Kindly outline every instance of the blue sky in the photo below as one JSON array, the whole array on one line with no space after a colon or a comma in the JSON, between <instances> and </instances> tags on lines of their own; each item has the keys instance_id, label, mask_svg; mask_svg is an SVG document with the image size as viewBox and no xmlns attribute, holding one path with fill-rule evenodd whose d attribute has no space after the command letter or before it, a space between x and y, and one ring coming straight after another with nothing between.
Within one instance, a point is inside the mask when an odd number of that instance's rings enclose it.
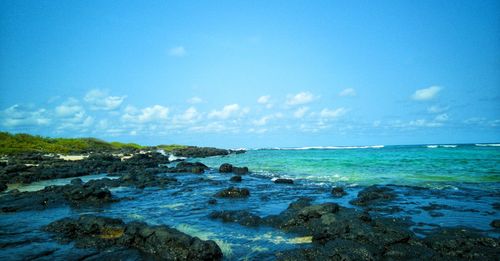
<instances>
[{"instance_id":1,"label":"blue sky","mask_svg":"<svg viewBox=\"0 0 500 261\"><path fill-rule=\"evenodd\" d=\"M500 2L493 1L21 1L0 1L0 130L51 136L75 137L90 136L104 139L149 144L172 143L226 147L257 147L492 142L500 142Z\"/></svg>"}]
</instances>

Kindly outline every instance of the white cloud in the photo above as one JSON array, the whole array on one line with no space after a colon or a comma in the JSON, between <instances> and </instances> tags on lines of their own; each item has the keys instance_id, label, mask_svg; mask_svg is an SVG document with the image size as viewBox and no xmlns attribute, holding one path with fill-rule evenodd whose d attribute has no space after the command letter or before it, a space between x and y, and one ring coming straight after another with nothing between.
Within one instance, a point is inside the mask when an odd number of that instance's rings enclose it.
<instances>
[{"instance_id":1,"label":"white cloud","mask_svg":"<svg viewBox=\"0 0 500 261\"><path fill-rule=\"evenodd\" d=\"M312 93L308 92L301 92L295 95L289 95L287 101L286 100L287 105L296 105L305 104L309 103L315 99L314 95Z\"/></svg>"},{"instance_id":2,"label":"white cloud","mask_svg":"<svg viewBox=\"0 0 500 261\"><path fill-rule=\"evenodd\" d=\"M410 126L419 127L439 127L443 125L441 122L429 121L428 121L424 119L417 119L419 120L414 120L410 121L408 125Z\"/></svg>"},{"instance_id":3,"label":"white cloud","mask_svg":"<svg viewBox=\"0 0 500 261\"><path fill-rule=\"evenodd\" d=\"M69 118L79 114L85 114L85 110L83 108L76 99L72 98L70 98L63 103L55 108L55 112L57 117L64 118Z\"/></svg>"},{"instance_id":4,"label":"white cloud","mask_svg":"<svg viewBox=\"0 0 500 261\"><path fill-rule=\"evenodd\" d=\"M348 96L356 96L357 94L355 90L356 89L351 88L347 88L343 90L339 93L339 96L347 97Z\"/></svg>"},{"instance_id":5,"label":"white cloud","mask_svg":"<svg viewBox=\"0 0 500 261\"><path fill-rule=\"evenodd\" d=\"M432 87L416 90L415 92L412 96L412 99L419 101L431 100L432 99L437 95L442 88L438 86L430 86Z\"/></svg>"},{"instance_id":6,"label":"white cloud","mask_svg":"<svg viewBox=\"0 0 500 261\"><path fill-rule=\"evenodd\" d=\"M444 114L440 114L436 116L434 120L439 122L443 122L447 121L449 117L448 116L445 112Z\"/></svg>"},{"instance_id":7,"label":"white cloud","mask_svg":"<svg viewBox=\"0 0 500 261\"><path fill-rule=\"evenodd\" d=\"M274 114L266 115L257 120L252 121L252 123L256 126L262 126L267 124L270 120L280 118L283 116L282 113L276 113Z\"/></svg>"},{"instance_id":8,"label":"white cloud","mask_svg":"<svg viewBox=\"0 0 500 261\"><path fill-rule=\"evenodd\" d=\"M259 97L257 101L257 102L261 104L265 104L269 103L270 97L269 95L265 95L260 97Z\"/></svg>"},{"instance_id":9,"label":"white cloud","mask_svg":"<svg viewBox=\"0 0 500 261\"><path fill-rule=\"evenodd\" d=\"M241 116L247 113L248 113L249 109L247 108L241 108L240 105L236 104L232 104L224 106L222 110L213 110L209 113L208 117L210 118L227 119L232 117Z\"/></svg>"},{"instance_id":10,"label":"white cloud","mask_svg":"<svg viewBox=\"0 0 500 261\"><path fill-rule=\"evenodd\" d=\"M296 118L301 118L306 114L309 109L308 107L301 107L295 111L293 115Z\"/></svg>"},{"instance_id":11,"label":"white cloud","mask_svg":"<svg viewBox=\"0 0 500 261\"><path fill-rule=\"evenodd\" d=\"M442 107L435 105L428 107L427 110L429 113L439 113L447 111L450 108L448 107Z\"/></svg>"},{"instance_id":12,"label":"white cloud","mask_svg":"<svg viewBox=\"0 0 500 261\"><path fill-rule=\"evenodd\" d=\"M108 96L108 92L97 89L92 89L94 90L91 90L85 95L84 100L91 105L91 108L97 110L114 110L118 108L122 103L126 97L127 96Z\"/></svg>"},{"instance_id":13,"label":"white cloud","mask_svg":"<svg viewBox=\"0 0 500 261\"><path fill-rule=\"evenodd\" d=\"M47 114L47 110L43 109L38 109L33 111L28 108L24 107L20 105L16 104L0 112L0 116L2 120L2 125L9 128L14 127L18 127L23 126L27 127L32 126L41 126L50 124L51 120Z\"/></svg>"},{"instance_id":14,"label":"white cloud","mask_svg":"<svg viewBox=\"0 0 500 261\"><path fill-rule=\"evenodd\" d=\"M156 121L165 121L168 117L169 112L169 108L159 105L155 105L153 106L144 108L140 111L131 106L127 107L125 111L126 113L122 116L122 120L127 122L140 123L144 123Z\"/></svg>"},{"instance_id":15,"label":"white cloud","mask_svg":"<svg viewBox=\"0 0 500 261\"><path fill-rule=\"evenodd\" d=\"M260 97L259 97L257 101L260 104L264 105L269 109L273 107L273 105L270 101L271 96L267 95L265 95Z\"/></svg>"},{"instance_id":16,"label":"white cloud","mask_svg":"<svg viewBox=\"0 0 500 261\"><path fill-rule=\"evenodd\" d=\"M193 123L201 119L201 113L199 113L195 107L191 107L186 110L186 111L179 115L176 115L174 118L174 122L177 123Z\"/></svg>"},{"instance_id":17,"label":"white cloud","mask_svg":"<svg viewBox=\"0 0 500 261\"><path fill-rule=\"evenodd\" d=\"M201 97L194 96L187 100L188 103L193 104L198 104L204 101L202 100L204 99L199 98Z\"/></svg>"},{"instance_id":18,"label":"white cloud","mask_svg":"<svg viewBox=\"0 0 500 261\"><path fill-rule=\"evenodd\" d=\"M348 112L348 109L343 108L345 107L341 107L334 110L326 109L326 108L321 111L320 114L321 118L338 118L344 115Z\"/></svg>"},{"instance_id":19,"label":"white cloud","mask_svg":"<svg viewBox=\"0 0 500 261\"><path fill-rule=\"evenodd\" d=\"M171 56L178 57L182 57L186 55L187 53L186 49L182 46L179 46L175 47L171 47L173 48L169 49L168 54Z\"/></svg>"}]
</instances>

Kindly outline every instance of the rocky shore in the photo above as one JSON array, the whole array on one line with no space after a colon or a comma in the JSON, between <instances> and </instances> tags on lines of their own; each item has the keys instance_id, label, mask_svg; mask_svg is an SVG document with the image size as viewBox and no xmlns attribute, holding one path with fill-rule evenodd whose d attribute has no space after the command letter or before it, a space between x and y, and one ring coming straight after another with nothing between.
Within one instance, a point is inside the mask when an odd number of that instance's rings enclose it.
<instances>
[{"instance_id":1,"label":"rocky shore","mask_svg":"<svg viewBox=\"0 0 500 261\"><path fill-rule=\"evenodd\" d=\"M326 191L327 202L316 203L312 197L297 197L279 214L263 216L251 210L236 207L240 204L258 196L258 203L271 200L268 192L274 188L286 191L297 189L297 182L288 178L264 179L252 175L248 167L223 164L213 169L199 162L178 160L172 163L168 156L155 150L126 156L101 153L92 154L77 161L68 161L58 157L35 154L10 156L4 157L0 167L0 190L7 190L0 195L0 215L30 211L46 211L63 206L77 210L83 208L101 210L128 199L118 196L113 190L120 188L173 190L172 195L189 195L205 188L204 208L208 213L207 218L222 225L235 224L253 229L270 228L299 237L304 246L254 256L254 259L279 260L496 260L500 254L500 240L473 229L436 227L422 237L410 229L413 223L403 218L388 217L381 214L402 212L400 208L391 203L403 197L391 186L374 186L366 187L350 198L348 207L332 201L350 196L344 187L333 187ZM201 239L165 225L148 225L148 220L126 222L120 218L84 214L54 221L40 229L62 244L71 242L76 248L90 249L91 253L77 259L90 260L110 259L115 260L204 260L237 259L237 257L225 257L219 242ZM49 186L37 191L9 190L7 185L18 183L28 184L33 182L73 177L69 185ZM186 157L226 156L235 152L211 148L186 147L175 156ZM84 182L78 177L106 173L109 177ZM430 205L421 209L432 213L447 206ZM500 221L494 220L491 224L492 229L498 229ZM250 186L252 180L258 179L258 184ZM184 175L199 177L184 179ZM48 251L46 257L54 253ZM70 259L78 256L65 256Z\"/></svg>"}]
</instances>

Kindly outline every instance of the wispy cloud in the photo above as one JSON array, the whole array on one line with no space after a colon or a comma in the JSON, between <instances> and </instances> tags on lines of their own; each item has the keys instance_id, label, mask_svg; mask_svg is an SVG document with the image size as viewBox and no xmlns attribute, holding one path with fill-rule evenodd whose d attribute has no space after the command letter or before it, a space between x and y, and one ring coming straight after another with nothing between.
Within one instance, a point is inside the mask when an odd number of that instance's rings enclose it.
<instances>
[{"instance_id":1,"label":"wispy cloud","mask_svg":"<svg viewBox=\"0 0 500 261\"><path fill-rule=\"evenodd\" d=\"M241 116L247 113L248 113L249 109L248 108L244 108L242 109L239 104L232 104L224 106L221 110L213 110L209 113L208 117L210 118L227 119L232 117Z\"/></svg>"},{"instance_id":2,"label":"wispy cloud","mask_svg":"<svg viewBox=\"0 0 500 261\"><path fill-rule=\"evenodd\" d=\"M354 90L356 89L351 88L347 88L343 90L337 95L344 97L350 97L348 96L352 97L357 95L356 91Z\"/></svg>"},{"instance_id":3,"label":"wispy cloud","mask_svg":"<svg viewBox=\"0 0 500 261\"><path fill-rule=\"evenodd\" d=\"M446 111L450 108L448 107L441 107L436 105L432 105L434 106L431 106L427 108L427 112L432 113L441 113Z\"/></svg>"},{"instance_id":4,"label":"wispy cloud","mask_svg":"<svg viewBox=\"0 0 500 261\"><path fill-rule=\"evenodd\" d=\"M436 97L439 92L440 92L442 88L438 86L432 86L427 88L416 90L412 97L413 100L422 101L430 100Z\"/></svg>"},{"instance_id":5,"label":"wispy cloud","mask_svg":"<svg viewBox=\"0 0 500 261\"><path fill-rule=\"evenodd\" d=\"M177 46L169 49L168 52L169 56L178 57L182 57L186 55L187 53L186 49L182 46Z\"/></svg>"},{"instance_id":6,"label":"wispy cloud","mask_svg":"<svg viewBox=\"0 0 500 261\"><path fill-rule=\"evenodd\" d=\"M188 103L193 104L198 104L203 102L203 99L197 96L194 96L187 100Z\"/></svg>"},{"instance_id":7,"label":"wispy cloud","mask_svg":"<svg viewBox=\"0 0 500 261\"><path fill-rule=\"evenodd\" d=\"M344 115L348 112L348 109L344 108L345 107L341 107L334 110L326 109L328 108L323 109L320 113L321 118L329 118L331 119L338 118Z\"/></svg>"},{"instance_id":8,"label":"wispy cloud","mask_svg":"<svg viewBox=\"0 0 500 261\"><path fill-rule=\"evenodd\" d=\"M107 91L105 91L98 89L93 89L86 94L83 100L91 105L91 109L98 110L113 110L118 109L126 97L127 96L109 96Z\"/></svg>"},{"instance_id":9,"label":"wispy cloud","mask_svg":"<svg viewBox=\"0 0 500 261\"><path fill-rule=\"evenodd\" d=\"M260 96L257 100L258 103L261 104L265 105L267 109L268 108L269 109L273 107L273 105L270 101L271 97L270 95L262 95L264 96Z\"/></svg>"},{"instance_id":10,"label":"wispy cloud","mask_svg":"<svg viewBox=\"0 0 500 261\"><path fill-rule=\"evenodd\" d=\"M163 121L168 120L169 108L159 105L152 105L154 106L144 108L140 110L138 110L130 105L126 110L126 114L122 115L122 120L126 122L135 123L146 123L156 121Z\"/></svg>"},{"instance_id":11,"label":"wispy cloud","mask_svg":"<svg viewBox=\"0 0 500 261\"><path fill-rule=\"evenodd\" d=\"M294 117L297 118L303 118L305 114L309 111L309 108L304 106L305 107L301 107L296 110L293 114Z\"/></svg>"},{"instance_id":12,"label":"wispy cloud","mask_svg":"<svg viewBox=\"0 0 500 261\"><path fill-rule=\"evenodd\" d=\"M312 102L315 98L315 97L312 93L308 92L301 92L294 95L289 95L287 100L286 103L288 105L297 105L306 104Z\"/></svg>"},{"instance_id":13,"label":"wispy cloud","mask_svg":"<svg viewBox=\"0 0 500 261\"><path fill-rule=\"evenodd\" d=\"M0 112L0 116L1 120L3 126L10 128L24 126L28 127L31 126L40 126L49 125L51 122L51 120L46 109L40 109L32 110L29 108L16 104Z\"/></svg>"}]
</instances>

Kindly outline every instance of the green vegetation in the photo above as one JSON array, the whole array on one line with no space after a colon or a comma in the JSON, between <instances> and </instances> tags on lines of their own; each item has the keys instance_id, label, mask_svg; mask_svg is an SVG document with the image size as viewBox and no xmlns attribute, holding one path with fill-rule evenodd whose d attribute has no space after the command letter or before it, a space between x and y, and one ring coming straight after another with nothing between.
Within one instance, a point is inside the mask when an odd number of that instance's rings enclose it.
<instances>
[{"instance_id":1,"label":"green vegetation","mask_svg":"<svg viewBox=\"0 0 500 261\"><path fill-rule=\"evenodd\" d=\"M53 153L60 153L64 154L73 153L100 152L123 151L133 151L148 148L134 143L108 142L93 138L51 138L26 134L12 134L5 132L0 132L0 154L14 154L30 152ZM180 145L170 145L175 147Z\"/></svg>"},{"instance_id":2,"label":"green vegetation","mask_svg":"<svg viewBox=\"0 0 500 261\"><path fill-rule=\"evenodd\" d=\"M171 145L160 145L156 146L156 148L164 150L166 152L172 152L178 150L187 148L189 146L173 144Z\"/></svg>"}]
</instances>

